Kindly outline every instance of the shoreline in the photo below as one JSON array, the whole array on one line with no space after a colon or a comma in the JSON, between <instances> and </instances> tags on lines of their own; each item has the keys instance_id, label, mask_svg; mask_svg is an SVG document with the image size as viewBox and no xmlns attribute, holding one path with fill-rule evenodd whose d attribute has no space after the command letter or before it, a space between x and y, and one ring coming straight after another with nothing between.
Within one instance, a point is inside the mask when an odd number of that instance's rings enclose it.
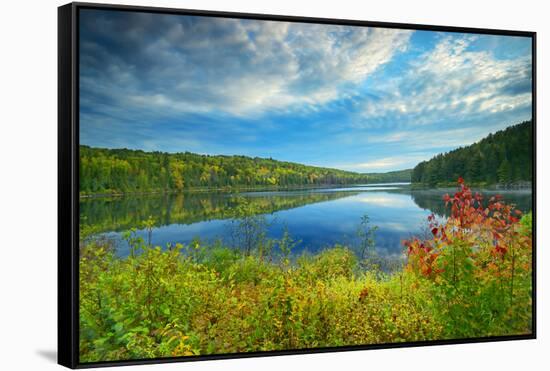
<instances>
[{"instance_id":1,"label":"shoreline","mask_svg":"<svg viewBox=\"0 0 550 371\"><path fill-rule=\"evenodd\" d=\"M451 192L456 189L456 185L452 184L443 184L433 187L417 183L396 182L394 183L364 183L342 184L326 184L310 186L276 186L268 187L264 186L234 187L210 187L190 188L182 190L166 190L139 192L96 193L92 194L79 194L79 200L102 198L118 198L134 196L168 195L181 194L196 194L213 192L230 194L247 192L292 191L308 190L331 189L361 187L369 186L398 185L413 191L421 191L438 190ZM520 182L522 183L509 185L495 184L474 184L471 188L480 190L505 192L512 191L528 191L532 193L532 182Z\"/></svg>"},{"instance_id":2,"label":"shoreline","mask_svg":"<svg viewBox=\"0 0 550 371\"><path fill-rule=\"evenodd\" d=\"M323 184L312 186L277 186L271 187L267 186L231 187L210 187L190 188L182 190L161 190L157 191L135 192L100 193L88 194L80 194L78 199L87 199L109 197L144 196L153 195L168 195L175 194L198 193L218 192L221 193L240 193L246 191L277 191L300 190L331 189L345 187L355 187L379 185L379 183L373 183L369 184L361 183L354 183L350 184ZM394 184L402 184L404 183L397 182Z\"/></svg>"},{"instance_id":3,"label":"shoreline","mask_svg":"<svg viewBox=\"0 0 550 371\"><path fill-rule=\"evenodd\" d=\"M432 187L417 183L396 182L394 183L364 183L342 184L326 184L311 186L281 186L269 187L263 186L259 187L255 186L245 187L210 187L190 188L182 190L163 190L157 191L135 192L102 193L86 194L79 194L79 200L102 198L113 198L135 196L169 195L180 194L194 194L214 192L230 194L255 191L258 192L281 191L294 191L307 190L330 189L361 187L369 186L396 185L403 186L403 188L408 188L412 191L427 191L431 190L452 191L456 189L456 185L452 184L443 184ZM532 182L523 182L519 184L504 185L500 184L474 184L471 188L489 191L529 191L532 193Z\"/></svg>"},{"instance_id":4,"label":"shoreline","mask_svg":"<svg viewBox=\"0 0 550 371\"><path fill-rule=\"evenodd\" d=\"M473 190L478 189L492 191L526 191L528 190L532 192L533 188L533 182L522 181L522 182L507 184L502 184L498 183L494 184L478 183L468 183ZM444 183L438 184L434 186L430 186L422 183L411 183L411 190L415 191L418 190L432 190L436 189L447 190L456 189L456 183Z\"/></svg>"}]
</instances>

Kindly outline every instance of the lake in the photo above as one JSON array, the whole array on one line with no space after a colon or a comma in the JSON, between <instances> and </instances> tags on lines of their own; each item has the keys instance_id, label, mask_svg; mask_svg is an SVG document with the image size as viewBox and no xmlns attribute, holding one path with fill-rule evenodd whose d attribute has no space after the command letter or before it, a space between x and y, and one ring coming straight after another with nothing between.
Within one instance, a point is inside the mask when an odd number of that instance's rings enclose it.
<instances>
[{"instance_id":1,"label":"lake","mask_svg":"<svg viewBox=\"0 0 550 371\"><path fill-rule=\"evenodd\" d=\"M443 193L452 193L455 189L412 190L408 184L396 183L392 184L378 184L321 189L228 193L218 192L167 194L140 196L104 197L81 199L80 204L81 225L94 229L94 234L113 239L119 256L126 256L129 252L128 246L121 236L124 231L135 227L146 240L146 231L140 228L142 222L151 216L155 220L152 232L152 244L164 247L169 243L188 243L197 237L206 242L220 240L229 245L233 242L232 235L238 222L235 217L235 208L245 203L250 206L255 215L263 215L267 224L267 237L280 239L286 229L294 239L301 241L294 250L294 254L305 252L313 253L337 243L351 245L357 242L357 230L363 215L368 215L371 225L378 227L375 236L377 254L386 257L399 257L402 252L401 240L425 233L426 219L432 212L442 219L449 214L442 200ZM506 202L513 203L524 212L531 211L531 190L481 190L486 198L500 193Z\"/></svg>"}]
</instances>

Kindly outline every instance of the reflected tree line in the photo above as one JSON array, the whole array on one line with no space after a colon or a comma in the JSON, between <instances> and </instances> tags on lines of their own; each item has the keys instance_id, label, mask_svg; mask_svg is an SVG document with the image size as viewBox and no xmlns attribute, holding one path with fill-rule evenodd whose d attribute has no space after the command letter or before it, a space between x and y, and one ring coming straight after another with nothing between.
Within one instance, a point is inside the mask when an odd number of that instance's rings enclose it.
<instances>
[{"instance_id":1,"label":"reflected tree line","mask_svg":"<svg viewBox=\"0 0 550 371\"><path fill-rule=\"evenodd\" d=\"M256 195L217 193L197 193L134 197L107 197L84 199L80 201L81 228L87 229L88 233L115 232L123 231L141 225L142 221L152 217L155 227L177 224L191 224L203 221L242 218L242 206L246 205L247 215L269 214L275 212L295 208L309 204L328 201L350 196L356 192L294 193L290 194L276 194Z\"/></svg>"},{"instance_id":2,"label":"reflected tree line","mask_svg":"<svg viewBox=\"0 0 550 371\"><path fill-rule=\"evenodd\" d=\"M449 189L448 191L436 190L411 190L411 199L421 208L425 210L429 210L439 217L450 217L450 208L445 206L445 204L442 200L442 194L446 193L453 194L453 189ZM513 198L511 193L506 191L502 192L497 191L483 190L484 204L486 204L489 198L498 194L502 195L504 200L509 203L515 204L518 209L526 213L532 210L532 197L530 192L521 192L513 193Z\"/></svg>"}]
</instances>

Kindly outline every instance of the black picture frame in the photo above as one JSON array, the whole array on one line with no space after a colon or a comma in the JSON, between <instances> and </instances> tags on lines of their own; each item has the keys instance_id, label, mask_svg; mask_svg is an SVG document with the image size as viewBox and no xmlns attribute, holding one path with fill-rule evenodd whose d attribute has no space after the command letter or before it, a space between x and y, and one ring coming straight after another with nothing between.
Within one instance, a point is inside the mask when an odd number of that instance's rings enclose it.
<instances>
[{"instance_id":1,"label":"black picture frame","mask_svg":"<svg viewBox=\"0 0 550 371\"><path fill-rule=\"evenodd\" d=\"M69 368L86 368L104 366L114 366L239 358L272 356L392 348L534 339L536 338L536 267L536 122L536 32L492 29L397 23L260 14L149 7L75 2L58 7L58 320L58 363ZM422 30L527 37L532 40L532 133L534 138L532 147L533 173L532 205L533 219L533 255L532 286L533 290L532 315L532 334L520 335L427 341L304 349L162 358L154 359L140 359L86 363L79 363L79 287L78 282L79 266L78 247L79 219L79 54L79 13L80 9L96 9L131 12L139 12L247 19L342 25Z\"/></svg>"}]
</instances>

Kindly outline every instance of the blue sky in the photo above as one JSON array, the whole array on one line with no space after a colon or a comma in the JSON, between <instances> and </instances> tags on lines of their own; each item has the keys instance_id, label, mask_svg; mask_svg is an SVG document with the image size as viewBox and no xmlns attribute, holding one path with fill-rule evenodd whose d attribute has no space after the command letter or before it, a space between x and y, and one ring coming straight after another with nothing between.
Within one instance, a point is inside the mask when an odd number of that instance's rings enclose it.
<instances>
[{"instance_id":1,"label":"blue sky","mask_svg":"<svg viewBox=\"0 0 550 371\"><path fill-rule=\"evenodd\" d=\"M475 142L490 133L531 118L531 42L528 38L328 25L92 10L80 10L80 142L90 146L211 154L235 154L264 157L360 172L379 172L410 168L438 153Z\"/></svg>"}]
</instances>

